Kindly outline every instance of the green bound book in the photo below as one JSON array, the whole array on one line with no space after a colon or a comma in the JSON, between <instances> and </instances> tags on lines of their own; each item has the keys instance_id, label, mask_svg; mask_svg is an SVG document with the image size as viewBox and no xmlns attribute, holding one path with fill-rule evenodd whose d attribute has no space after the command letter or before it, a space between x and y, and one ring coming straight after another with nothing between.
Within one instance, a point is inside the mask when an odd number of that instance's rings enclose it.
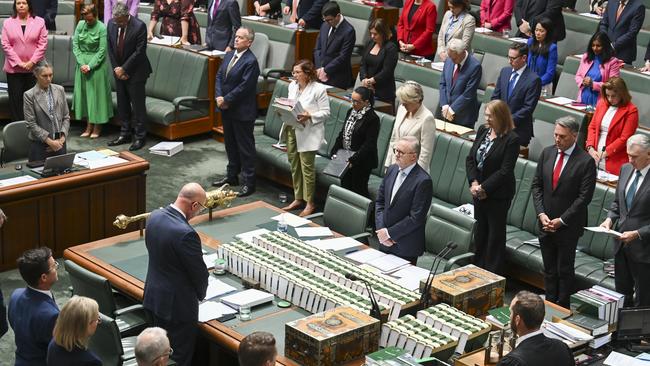
<instances>
[{"instance_id":1,"label":"green bound book","mask_svg":"<svg viewBox=\"0 0 650 366\"><path fill-rule=\"evenodd\" d=\"M490 315L503 326L504 326L509 323L510 319L510 311L509 306L503 306L501 307L488 310L489 315Z\"/></svg>"},{"instance_id":2,"label":"green bound book","mask_svg":"<svg viewBox=\"0 0 650 366\"><path fill-rule=\"evenodd\" d=\"M608 321L600 319L598 319L588 315L578 313L574 313L574 314L565 320L588 331L593 336L598 336L604 334L608 332Z\"/></svg>"},{"instance_id":3,"label":"green bound book","mask_svg":"<svg viewBox=\"0 0 650 366\"><path fill-rule=\"evenodd\" d=\"M579 313L589 315L601 319L605 319L605 305L598 302L579 293L575 293L570 296L570 307L573 313Z\"/></svg>"}]
</instances>

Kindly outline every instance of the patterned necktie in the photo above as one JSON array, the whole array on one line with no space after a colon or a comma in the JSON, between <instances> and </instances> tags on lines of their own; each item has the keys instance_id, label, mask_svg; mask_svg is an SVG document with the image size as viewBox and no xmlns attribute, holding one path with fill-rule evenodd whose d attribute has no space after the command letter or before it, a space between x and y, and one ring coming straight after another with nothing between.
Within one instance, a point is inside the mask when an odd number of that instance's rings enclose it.
<instances>
[{"instance_id":1,"label":"patterned necktie","mask_svg":"<svg viewBox=\"0 0 650 366\"><path fill-rule=\"evenodd\" d=\"M557 186L564 161L565 154L564 152L560 150L559 153L559 158L556 164L553 172L552 183L552 187L554 190Z\"/></svg>"},{"instance_id":2,"label":"patterned necktie","mask_svg":"<svg viewBox=\"0 0 650 366\"><path fill-rule=\"evenodd\" d=\"M626 4L625 2L621 1L618 9L617 10L616 17L616 21L618 22L621 15L623 11Z\"/></svg>"},{"instance_id":3,"label":"patterned necktie","mask_svg":"<svg viewBox=\"0 0 650 366\"><path fill-rule=\"evenodd\" d=\"M519 75L515 70L513 70L508 86L508 100L509 100L511 96L513 91L516 84L517 79Z\"/></svg>"},{"instance_id":4,"label":"patterned necktie","mask_svg":"<svg viewBox=\"0 0 650 366\"><path fill-rule=\"evenodd\" d=\"M393 188L391 196L391 200L390 202L392 203L395 196L397 192L403 183L407 175L403 170L400 170Z\"/></svg>"},{"instance_id":5,"label":"patterned necktie","mask_svg":"<svg viewBox=\"0 0 650 366\"><path fill-rule=\"evenodd\" d=\"M118 28L119 35L117 45L117 51L118 57L122 62L124 45L125 34L126 28Z\"/></svg>"},{"instance_id":6,"label":"patterned necktie","mask_svg":"<svg viewBox=\"0 0 650 366\"><path fill-rule=\"evenodd\" d=\"M232 60L229 64L226 71L226 77L236 62L238 58L238 55L235 53Z\"/></svg>"},{"instance_id":7,"label":"patterned necktie","mask_svg":"<svg viewBox=\"0 0 650 366\"><path fill-rule=\"evenodd\" d=\"M455 67L455 69L452 78L452 85L454 85L455 84L457 79L458 79L459 74L460 64L456 64Z\"/></svg>"},{"instance_id":8,"label":"patterned necktie","mask_svg":"<svg viewBox=\"0 0 650 366\"><path fill-rule=\"evenodd\" d=\"M635 177L628 190L625 197L628 210L631 208L635 194L636 194L637 188L638 183L641 176L641 172L637 170L635 176Z\"/></svg>"},{"instance_id":9,"label":"patterned necktie","mask_svg":"<svg viewBox=\"0 0 650 366\"><path fill-rule=\"evenodd\" d=\"M219 0L215 0L215 1L212 12L212 19L215 19L216 17L218 7L220 3L220 1Z\"/></svg>"}]
</instances>

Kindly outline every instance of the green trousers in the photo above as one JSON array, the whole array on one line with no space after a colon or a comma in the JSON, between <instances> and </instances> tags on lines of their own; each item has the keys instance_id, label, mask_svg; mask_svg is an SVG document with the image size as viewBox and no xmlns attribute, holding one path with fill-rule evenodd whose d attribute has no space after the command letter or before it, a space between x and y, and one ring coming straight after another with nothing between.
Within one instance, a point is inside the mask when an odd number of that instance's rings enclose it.
<instances>
[{"instance_id":1,"label":"green trousers","mask_svg":"<svg viewBox=\"0 0 650 366\"><path fill-rule=\"evenodd\" d=\"M289 126L285 126L286 132L287 154L291 169L292 181L294 192L295 200L304 200L307 202L313 202L315 189L315 159L316 151L300 152L297 151L297 142L294 128Z\"/></svg>"}]
</instances>

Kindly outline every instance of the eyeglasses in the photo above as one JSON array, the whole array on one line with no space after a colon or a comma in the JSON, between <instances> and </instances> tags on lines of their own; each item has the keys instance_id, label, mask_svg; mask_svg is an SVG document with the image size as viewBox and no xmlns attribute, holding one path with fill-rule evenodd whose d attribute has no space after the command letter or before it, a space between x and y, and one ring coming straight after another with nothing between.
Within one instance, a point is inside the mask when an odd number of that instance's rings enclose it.
<instances>
[{"instance_id":1,"label":"eyeglasses","mask_svg":"<svg viewBox=\"0 0 650 366\"><path fill-rule=\"evenodd\" d=\"M60 265L55 259L54 263L55 263L53 268L50 268L49 271L50 272L58 270L58 269Z\"/></svg>"},{"instance_id":2,"label":"eyeglasses","mask_svg":"<svg viewBox=\"0 0 650 366\"><path fill-rule=\"evenodd\" d=\"M518 55L520 56L512 57L508 56L508 60L512 62L513 61L514 61L523 56L524 55Z\"/></svg>"},{"instance_id":3,"label":"eyeglasses","mask_svg":"<svg viewBox=\"0 0 650 366\"><path fill-rule=\"evenodd\" d=\"M173 348L171 347L169 347L169 351L168 352L161 355L157 357L151 361L152 363L157 360L164 357L170 357L173 353Z\"/></svg>"},{"instance_id":4,"label":"eyeglasses","mask_svg":"<svg viewBox=\"0 0 650 366\"><path fill-rule=\"evenodd\" d=\"M192 202L195 203L196 203L200 206L201 206L200 212L204 211L208 209L209 208L205 206L205 205L200 202L196 201Z\"/></svg>"},{"instance_id":5,"label":"eyeglasses","mask_svg":"<svg viewBox=\"0 0 650 366\"><path fill-rule=\"evenodd\" d=\"M103 322L102 321L101 316L98 316L97 318L92 321L91 322L91 323L96 321L98 325L99 324Z\"/></svg>"},{"instance_id":6,"label":"eyeglasses","mask_svg":"<svg viewBox=\"0 0 650 366\"><path fill-rule=\"evenodd\" d=\"M405 152L396 148L393 148L393 152L395 155L399 155L414 154L414 152Z\"/></svg>"},{"instance_id":7,"label":"eyeglasses","mask_svg":"<svg viewBox=\"0 0 650 366\"><path fill-rule=\"evenodd\" d=\"M363 100L359 100L351 99L351 103L355 105L361 105L365 102Z\"/></svg>"}]
</instances>

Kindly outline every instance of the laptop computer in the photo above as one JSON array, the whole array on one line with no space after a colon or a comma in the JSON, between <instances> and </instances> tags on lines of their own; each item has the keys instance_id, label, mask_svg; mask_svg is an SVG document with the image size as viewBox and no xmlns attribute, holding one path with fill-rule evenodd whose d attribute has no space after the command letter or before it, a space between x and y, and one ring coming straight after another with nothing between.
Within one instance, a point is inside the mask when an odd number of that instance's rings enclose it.
<instances>
[{"instance_id":1,"label":"laptop computer","mask_svg":"<svg viewBox=\"0 0 650 366\"><path fill-rule=\"evenodd\" d=\"M69 153L67 154L59 155L46 158L45 162L43 166L31 169L33 172L45 177L61 174L73 167L73 164L76 153Z\"/></svg>"}]
</instances>

